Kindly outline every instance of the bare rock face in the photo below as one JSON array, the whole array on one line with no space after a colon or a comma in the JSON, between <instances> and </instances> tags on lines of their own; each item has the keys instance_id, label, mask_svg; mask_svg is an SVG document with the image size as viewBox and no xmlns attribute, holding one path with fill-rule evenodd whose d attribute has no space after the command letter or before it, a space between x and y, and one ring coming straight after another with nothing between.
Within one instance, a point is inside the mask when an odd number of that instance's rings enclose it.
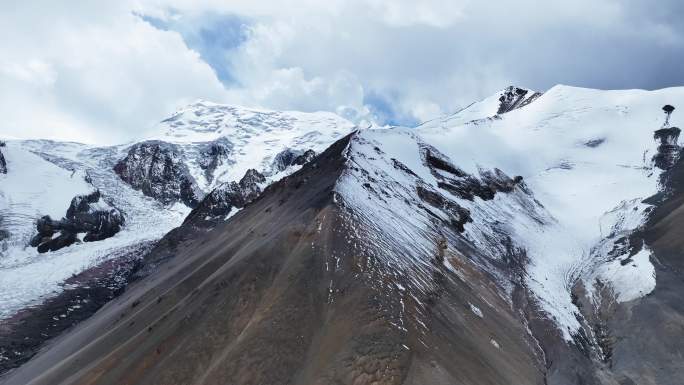
<instances>
[{"instance_id":1,"label":"bare rock face","mask_svg":"<svg viewBox=\"0 0 684 385\"><path fill-rule=\"evenodd\" d=\"M240 180L221 184L203 198L188 216L184 222L198 224L209 225L224 221L233 209L241 209L257 198L263 192L261 187L266 181L266 176L254 169L249 169ZM277 154L272 163L270 170L264 173L271 175L283 171L292 165L303 165L309 163L316 155L315 151L310 149L306 151L288 149Z\"/></svg>"},{"instance_id":2,"label":"bare rock face","mask_svg":"<svg viewBox=\"0 0 684 385\"><path fill-rule=\"evenodd\" d=\"M234 208L239 209L243 207L258 197L262 191L260 185L266 182L265 176L253 169L249 169L239 182L235 182L223 183L207 195L187 217L184 223L195 222L214 222L223 220Z\"/></svg>"},{"instance_id":3,"label":"bare rock face","mask_svg":"<svg viewBox=\"0 0 684 385\"><path fill-rule=\"evenodd\" d=\"M179 201L190 207L195 207L201 197L201 192L183 160L181 151L175 145L160 141L148 141L135 144L130 149L127 156L114 166L114 170L121 179L136 189L141 191L146 195L154 198L165 204L171 204Z\"/></svg>"},{"instance_id":4,"label":"bare rock face","mask_svg":"<svg viewBox=\"0 0 684 385\"><path fill-rule=\"evenodd\" d=\"M76 196L72 200L65 217L60 220L54 220L48 216L44 216L37 220L36 227L38 233L30 240L30 245L37 248L39 252L55 251L73 244L79 241L78 233L86 233L82 240L86 242L99 241L110 237L119 232L124 223L124 217L121 212L103 201L99 191L86 195Z\"/></svg>"},{"instance_id":5,"label":"bare rock face","mask_svg":"<svg viewBox=\"0 0 684 385\"><path fill-rule=\"evenodd\" d=\"M7 173L7 170L6 161L3 154L2 153L1 149L0 152L0 173L5 174ZM3 147L5 147L5 143L1 141L0 142L0 148Z\"/></svg>"},{"instance_id":6,"label":"bare rock face","mask_svg":"<svg viewBox=\"0 0 684 385\"><path fill-rule=\"evenodd\" d=\"M531 92L531 91L513 86L509 86L504 92L499 99L500 103L497 114L503 114L524 106L530 103L542 95L540 92Z\"/></svg>"},{"instance_id":7,"label":"bare rock face","mask_svg":"<svg viewBox=\"0 0 684 385\"><path fill-rule=\"evenodd\" d=\"M681 130L677 127L671 127L669 122L671 115L675 109L672 105L666 105L662 108L666 115L666 119L662 129L654 131L654 139L659 142L657 153L653 158L656 167L664 170L668 170L674 166L679 158L681 151L681 146L678 145L678 141Z\"/></svg>"},{"instance_id":8,"label":"bare rock face","mask_svg":"<svg viewBox=\"0 0 684 385\"><path fill-rule=\"evenodd\" d=\"M499 169L489 170L481 172L479 178L473 175L467 173L452 164L442 155L436 149L425 147L422 154L425 165L428 166L432 174L438 181L438 186L458 197L472 201L476 197L486 200L492 200L497 192L511 192L517 184L522 183L522 177L518 176L511 178Z\"/></svg>"},{"instance_id":9,"label":"bare rock face","mask_svg":"<svg viewBox=\"0 0 684 385\"><path fill-rule=\"evenodd\" d=\"M659 141L658 152L654 157L655 166L661 169L666 170L672 168L676 162L681 151L681 147L677 143L681 130L676 127L670 127L657 130L654 134L654 139Z\"/></svg>"},{"instance_id":10,"label":"bare rock face","mask_svg":"<svg viewBox=\"0 0 684 385\"><path fill-rule=\"evenodd\" d=\"M305 151L300 150L296 150L288 148L277 154L274 159L272 163L272 167L273 173L281 172L293 165L303 165L311 161L316 155L315 151L310 149Z\"/></svg>"},{"instance_id":11,"label":"bare rock face","mask_svg":"<svg viewBox=\"0 0 684 385\"><path fill-rule=\"evenodd\" d=\"M208 143L200 150L199 157L199 164L203 171L204 169L205 176L210 183L213 180L215 171L218 167L227 162L233 147L232 143L226 137L222 137L214 141Z\"/></svg>"}]
</instances>

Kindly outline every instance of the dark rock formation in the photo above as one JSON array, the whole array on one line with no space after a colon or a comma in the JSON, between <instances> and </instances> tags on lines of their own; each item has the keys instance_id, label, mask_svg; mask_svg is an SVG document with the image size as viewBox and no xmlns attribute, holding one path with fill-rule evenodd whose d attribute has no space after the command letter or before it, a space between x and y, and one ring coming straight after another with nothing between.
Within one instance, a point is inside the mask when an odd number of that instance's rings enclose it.
<instances>
[{"instance_id":1,"label":"dark rock formation","mask_svg":"<svg viewBox=\"0 0 684 385\"><path fill-rule=\"evenodd\" d=\"M284 150L276 155L272 163L272 172L275 173L283 171L288 167L294 165L303 165L311 161L316 155L315 151L310 149L305 151L289 149Z\"/></svg>"},{"instance_id":2,"label":"dark rock formation","mask_svg":"<svg viewBox=\"0 0 684 385\"><path fill-rule=\"evenodd\" d=\"M605 142L605 138L598 138L596 139L592 139L585 142L584 144L586 147L595 148L599 146Z\"/></svg>"},{"instance_id":3,"label":"dark rock formation","mask_svg":"<svg viewBox=\"0 0 684 385\"><path fill-rule=\"evenodd\" d=\"M228 161L231 152L233 147L232 143L226 137L222 137L214 141L207 143L200 149L198 162L200 167L204 170L206 179L210 184L213 179L215 170L221 165Z\"/></svg>"},{"instance_id":4,"label":"dark rock formation","mask_svg":"<svg viewBox=\"0 0 684 385\"><path fill-rule=\"evenodd\" d=\"M175 145L160 141L148 141L134 144L129 150L128 155L114 166L114 171L127 183L137 190L141 191L146 195L154 198L165 204L171 204L179 201L190 207L195 207L199 201L201 194L195 180L190 174L187 166L183 163L181 151Z\"/></svg>"},{"instance_id":5,"label":"dark rock formation","mask_svg":"<svg viewBox=\"0 0 684 385\"><path fill-rule=\"evenodd\" d=\"M44 216L36 221L36 228L38 232L30 241L30 245L37 248L40 253L55 251L73 244L79 241L78 234L84 232L83 242L89 242L102 240L112 236L119 232L124 222L124 218L121 212L103 201L98 190L90 194L74 197L67 211L66 216L60 220L54 220L48 216Z\"/></svg>"},{"instance_id":6,"label":"dark rock formation","mask_svg":"<svg viewBox=\"0 0 684 385\"><path fill-rule=\"evenodd\" d=\"M306 151L301 155L294 159L293 164L298 165L303 165L311 161L315 158L316 154L313 150L310 149Z\"/></svg>"},{"instance_id":7,"label":"dark rock formation","mask_svg":"<svg viewBox=\"0 0 684 385\"><path fill-rule=\"evenodd\" d=\"M463 232L465 223L472 222L472 220L470 213L467 209L462 207L454 202L447 199L439 193L432 191L421 186L417 186L416 191L419 198L433 207L445 212L449 217L450 224L456 228L458 232Z\"/></svg>"},{"instance_id":8,"label":"dark rock formation","mask_svg":"<svg viewBox=\"0 0 684 385\"><path fill-rule=\"evenodd\" d=\"M509 86L499 98L500 103L497 114L503 114L524 106L529 104L543 94L535 91L532 95L528 95L529 91L527 90L512 86Z\"/></svg>"},{"instance_id":9,"label":"dark rock formation","mask_svg":"<svg viewBox=\"0 0 684 385\"><path fill-rule=\"evenodd\" d=\"M653 158L656 167L665 170L672 168L679 157L682 148L678 144L678 140L681 130L676 127L667 127L654 131L654 139L659 141L658 152Z\"/></svg>"},{"instance_id":10,"label":"dark rock formation","mask_svg":"<svg viewBox=\"0 0 684 385\"><path fill-rule=\"evenodd\" d=\"M260 185L266 181L265 177L260 173L253 169L249 169L239 182L234 182L224 183L220 185L207 195L193 210L183 223L193 223L197 224L205 222L215 222L222 221L230 213L233 208L241 209L252 201L257 198L262 191Z\"/></svg>"},{"instance_id":11,"label":"dark rock formation","mask_svg":"<svg viewBox=\"0 0 684 385\"><path fill-rule=\"evenodd\" d=\"M430 168L432 174L438 181L438 187L462 199L472 200L476 197L486 200L492 200L497 192L502 192L507 193L513 191L516 185L522 183L522 177L518 176L511 178L499 169L481 171L479 178L469 174L454 165L434 148L424 147L422 153L424 164Z\"/></svg>"},{"instance_id":12,"label":"dark rock formation","mask_svg":"<svg viewBox=\"0 0 684 385\"><path fill-rule=\"evenodd\" d=\"M7 173L7 170L6 161L3 154L1 150L0 151L0 173L5 174ZM0 148L3 147L5 147L5 143L2 141L0 141Z\"/></svg>"}]
</instances>

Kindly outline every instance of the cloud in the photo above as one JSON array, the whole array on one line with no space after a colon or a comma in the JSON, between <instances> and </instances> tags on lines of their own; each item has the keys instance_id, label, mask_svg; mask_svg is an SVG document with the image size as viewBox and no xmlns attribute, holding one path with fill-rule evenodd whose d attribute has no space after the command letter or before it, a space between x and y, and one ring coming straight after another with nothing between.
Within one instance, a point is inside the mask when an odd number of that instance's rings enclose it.
<instances>
[{"instance_id":1,"label":"cloud","mask_svg":"<svg viewBox=\"0 0 684 385\"><path fill-rule=\"evenodd\" d=\"M111 2L95 5L86 1L66 7L47 1L42 4L19 2L3 6L12 10L0 12L0 32L4 37L0 42L0 114L0 133L8 136L57 138L88 142L108 143L127 140L140 134L180 105L201 97L209 99L225 99L226 91L210 67L196 52L189 50L179 34L160 31L132 14L129 8Z\"/></svg>"},{"instance_id":2,"label":"cloud","mask_svg":"<svg viewBox=\"0 0 684 385\"><path fill-rule=\"evenodd\" d=\"M470 0L289 0L275 1L195 0L132 0L94 5L84 1L65 10L47 1L39 8L19 2L5 7L13 10L0 13L1 52L9 54L0 56L0 108L2 133L58 136L103 141L128 138L161 119L182 103L199 97L221 102L280 109L335 111L353 120L409 125L457 109L513 84L544 90L558 83L597 88L657 88L684 84L684 73L680 69L684 54L684 26L677 20L684 10L682 3L672 0L660 1L656 7L646 0L502 1L495 3Z\"/></svg>"}]
</instances>

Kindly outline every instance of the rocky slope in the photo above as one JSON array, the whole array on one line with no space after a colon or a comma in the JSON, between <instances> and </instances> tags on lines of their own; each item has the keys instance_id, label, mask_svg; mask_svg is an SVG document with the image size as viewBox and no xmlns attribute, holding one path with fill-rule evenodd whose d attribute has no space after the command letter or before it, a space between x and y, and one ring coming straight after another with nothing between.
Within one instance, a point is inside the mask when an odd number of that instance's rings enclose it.
<instances>
[{"instance_id":1,"label":"rocky slope","mask_svg":"<svg viewBox=\"0 0 684 385\"><path fill-rule=\"evenodd\" d=\"M405 255L406 259L414 259L422 269L404 277L384 259L382 244L371 245L372 230L351 216L351 207L342 203L341 178L354 167L348 155L351 142L364 139L360 135L341 140L295 174L267 188L262 196L215 230L177 245L177 257L122 296L74 331L72 335L19 370L6 382L61 383L102 383L191 384L234 383L303 384L326 383L391 384L398 383L533 383L543 384L543 362L518 315L499 294L494 277L464 257L448 256L454 264L459 257L465 269L457 274L440 262L438 242L429 254ZM425 279L422 292L416 290L413 279ZM165 253L158 249L149 256ZM31 373L46 373L36 378Z\"/></svg>"},{"instance_id":2,"label":"rocky slope","mask_svg":"<svg viewBox=\"0 0 684 385\"><path fill-rule=\"evenodd\" d=\"M6 384L220 384L228 380L235 384L610 384L677 384L684 369L677 357L684 328L684 310L680 304L682 243L677 236L684 165L678 140L678 114L662 108L684 98L684 88L653 91L600 91L558 86L542 94L512 87L450 116L428 122L415 129L363 129L339 140L296 172L266 187L272 175L285 175L304 151L278 150L253 171L246 167L232 183L221 184L200 203L180 227L168 233L140 262L139 271L143 279L4 380ZM219 110L205 103L202 115L212 117ZM197 186L209 183L199 172ZM206 135L202 128L185 134ZM226 175L217 165L213 175Z\"/></svg>"},{"instance_id":3,"label":"rocky slope","mask_svg":"<svg viewBox=\"0 0 684 385\"><path fill-rule=\"evenodd\" d=\"M98 278L87 272L99 273L103 292L119 292L136 268L141 253L165 234L182 223L194 207L198 205L218 187L238 185L245 195L231 197L228 211L242 207L270 183L297 170L316 151L320 151L352 129L352 124L332 114L264 111L199 102L181 110L171 118L160 123L152 136L137 142L108 147L40 140L9 140L0 150L6 160L8 173L0 175L0 282L0 369L1 373L27 360L36 350L37 340L50 338L64 328L47 327L54 316L60 319L59 325L84 318L98 308L79 305L71 311L53 315L54 303L70 303L74 293L93 295L93 303L103 304L102 299L111 297L89 289L99 287ZM15 340L16 328L7 326L16 322L27 331L34 322L36 333L27 332L32 342L24 349L8 349L4 342ZM251 168L264 178L249 183L240 181ZM77 285L69 282L72 277L87 273L89 278ZM213 226L226 216L207 222L204 226ZM112 286L110 277L115 277L118 283ZM292 159L282 154L297 154Z\"/></svg>"}]
</instances>

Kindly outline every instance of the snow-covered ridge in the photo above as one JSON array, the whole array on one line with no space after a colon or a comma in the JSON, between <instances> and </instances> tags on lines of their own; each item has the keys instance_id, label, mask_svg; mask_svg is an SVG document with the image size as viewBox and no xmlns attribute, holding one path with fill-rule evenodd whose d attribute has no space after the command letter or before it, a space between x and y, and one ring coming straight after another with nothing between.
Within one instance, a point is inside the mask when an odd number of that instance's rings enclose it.
<instances>
[{"instance_id":1,"label":"snow-covered ridge","mask_svg":"<svg viewBox=\"0 0 684 385\"><path fill-rule=\"evenodd\" d=\"M540 97L543 93L526 88L510 86L488 97L473 103L458 111L456 113L430 120L419 125L419 128L434 127L447 127L464 124L477 124L478 122L502 118L500 116L516 109L524 107L530 104Z\"/></svg>"},{"instance_id":2,"label":"snow-covered ridge","mask_svg":"<svg viewBox=\"0 0 684 385\"><path fill-rule=\"evenodd\" d=\"M442 150L457 164L467 170L498 167L510 174L523 176L534 195L556 222L553 226L545 226L541 232L531 231L522 223L517 226L517 241L527 249L530 260L528 285L536 294L545 310L558 321L567 337L576 330L577 324L573 321L576 310L570 299L569 290L580 279L591 287L593 274L604 263L610 264L616 257L594 252L607 236L605 226L613 228L613 233L628 234L642 223L650 206L640 202L658 192L660 171L653 163L659 144L654 138L654 132L663 126L665 119L662 107L684 98L684 88L673 88L656 91L627 90L621 91L603 91L563 86L556 86L525 107L511 111L497 119L482 121L475 127L464 125L422 127L419 131L422 138ZM641 295L648 293L656 283L651 268L644 267L643 289ZM614 285L618 293L625 293L624 280L610 280L625 274L603 275L603 280ZM671 125L681 125L681 116L672 115ZM619 300L634 299L633 295L620 295ZM632 265L625 265L622 269L633 269ZM641 258L642 265L651 263Z\"/></svg>"},{"instance_id":3,"label":"snow-covered ridge","mask_svg":"<svg viewBox=\"0 0 684 385\"><path fill-rule=\"evenodd\" d=\"M570 341L581 327L579 311L572 302L571 291L576 284L583 282L591 294L597 279L612 287L618 301L632 300L650 292L656 284L648 248L633 250L616 248L614 244L643 224L651 207L642 201L658 192L660 170L655 161L661 142L653 133L664 126L663 106L684 99L684 89L603 91L563 86L556 86L526 105L488 119L499 95L473 110L420 126L417 130L364 131L349 147L350 171L344 175L337 189L341 199L369 229L359 239L395 240L383 247L388 250L399 250L398 255L424 256L409 262L419 267L439 251L442 236L454 248L460 238L492 260L504 257L509 250L523 250L526 259L525 284L531 291L544 312L557 323L564 337ZM464 174L478 179L498 168L510 177L521 176L524 183L507 193L496 193L492 200L476 196L470 200L444 187L429 170L420 155L420 147L433 147ZM467 210L470 220L464 221L464 233L450 238L447 231L435 225L434 216L450 222L448 212L459 212L456 206ZM426 214L414 204L421 185L441 195L432 216ZM675 111L670 122L674 127L682 123ZM401 259L389 262L395 266L410 263ZM505 247L507 236L513 244Z\"/></svg>"},{"instance_id":4,"label":"snow-covered ridge","mask_svg":"<svg viewBox=\"0 0 684 385\"><path fill-rule=\"evenodd\" d=\"M178 111L171 117L161 122L154 133L144 140L159 140L178 145L187 156L187 163L193 176L202 190L209 191L222 182L239 180L250 167L259 170L266 170L279 152L288 149L306 150L311 149L319 153L337 139L350 132L355 127L352 123L333 113L327 112L308 113L292 111L273 111L218 104L204 101L198 101ZM229 143L225 145L226 157L216 165L212 178L208 178L201 163L203 150L207 144L226 139Z\"/></svg>"}]
</instances>

